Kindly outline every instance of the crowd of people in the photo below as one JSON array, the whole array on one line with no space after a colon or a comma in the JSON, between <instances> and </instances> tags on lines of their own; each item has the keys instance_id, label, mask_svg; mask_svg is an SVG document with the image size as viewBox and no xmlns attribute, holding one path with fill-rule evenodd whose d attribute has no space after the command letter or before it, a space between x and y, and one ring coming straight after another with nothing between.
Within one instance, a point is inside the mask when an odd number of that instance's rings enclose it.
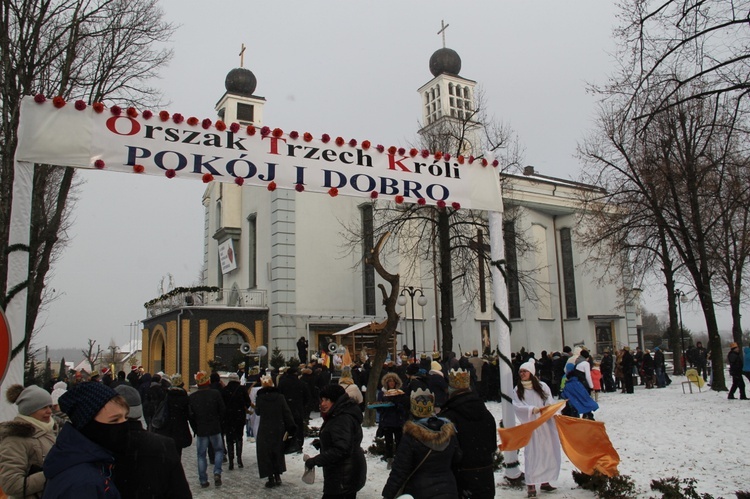
<instances>
[{"instance_id":1,"label":"crowd of people","mask_svg":"<svg viewBox=\"0 0 750 499\"><path fill-rule=\"evenodd\" d=\"M318 437L311 443L320 453L303 457L307 471L322 467L324 499L355 498L366 482L367 464L362 446L363 411L367 408L363 391L373 370L369 359L359 359L335 371L312 355L310 362L273 371L241 365L222 379L218 372L198 371L193 377L195 388L188 392L181 374L147 373L137 366L113 378L107 367L89 376L77 373L45 390L37 386L11 385L5 397L18 408L18 417L0 425L0 489L10 497L143 497L186 498L193 497L181 463L182 450L194 444L200 488L221 487L224 466L244 468L243 442L255 442L258 475L268 488L282 486L286 454L302 452L312 414L319 412L323 421ZM384 457L389 475L381 496L390 499L406 493L418 498L489 498L495 495L494 462L498 447L497 423L485 403L499 398L498 359L473 352L441 358L440 353L417 358L405 348L403 356L382 365L376 399L369 407L377 411L378 436L384 439ZM511 356L514 379L513 404L519 424L536 420L545 407L566 400L562 414L593 420L599 392L631 393L638 382L646 388L661 388L670 383L661 349L631 351L627 345L613 353L607 350L597 359L582 347L537 355L523 350ZM561 455L556 427L551 419L536 429L524 452L524 472L519 480L527 485L527 497L536 497L538 491L552 491L559 475ZM750 379L750 349L732 343L728 359L733 385L728 398L746 399L743 375Z\"/></svg>"}]
</instances>

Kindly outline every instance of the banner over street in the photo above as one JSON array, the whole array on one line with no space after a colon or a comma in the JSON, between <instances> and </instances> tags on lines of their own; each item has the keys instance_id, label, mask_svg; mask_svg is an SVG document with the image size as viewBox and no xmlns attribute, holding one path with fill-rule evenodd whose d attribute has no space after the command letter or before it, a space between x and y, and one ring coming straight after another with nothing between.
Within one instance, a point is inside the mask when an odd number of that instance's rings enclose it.
<instances>
[{"instance_id":1,"label":"banner over street","mask_svg":"<svg viewBox=\"0 0 750 499\"><path fill-rule=\"evenodd\" d=\"M415 203L502 212L498 170L491 160L449 156L440 152L390 147L325 135L315 139L311 134L232 124L161 112L156 113L86 104L27 97L22 100L16 161L182 178L193 178L207 182L218 181L274 189L284 189L389 200L399 203Z\"/></svg>"}]
</instances>

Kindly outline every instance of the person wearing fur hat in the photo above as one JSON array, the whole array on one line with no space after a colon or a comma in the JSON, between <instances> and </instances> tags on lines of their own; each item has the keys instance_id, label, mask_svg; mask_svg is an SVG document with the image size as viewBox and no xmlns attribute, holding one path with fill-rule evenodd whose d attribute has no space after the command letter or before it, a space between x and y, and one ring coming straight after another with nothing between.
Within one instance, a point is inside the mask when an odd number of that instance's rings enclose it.
<instances>
[{"instance_id":1,"label":"person wearing fur hat","mask_svg":"<svg viewBox=\"0 0 750 499\"><path fill-rule=\"evenodd\" d=\"M379 432L385 437L385 458L387 462L387 469L391 469L394 457L394 441L397 448L402 438L403 426L407 420L409 409L409 401L408 396L401 390L402 382L399 376L394 373L387 373L381 380L382 387L377 395L379 419Z\"/></svg>"},{"instance_id":2,"label":"person wearing fur hat","mask_svg":"<svg viewBox=\"0 0 750 499\"><path fill-rule=\"evenodd\" d=\"M494 454L497 449L497 429L495 420L476 391L471 390L469 373L461 369L449 371L449 397L440 414L451 421L456 426L458 442L462 452L461 463L453 470L456 478L459 496L477 499L492 498L495 494L494 469L493 471Z\"/></svg>"},{"instance_id":3,"label":"person wearing fur hat","mask_svg":"<svg viewBox=\"0 0 750 499\"><path fill-rule=\"evenodd\" d=\"M205 371L200 371L193 376L198 386L198 390L190 394L188 398L190 412L189 421L196 438L197 461L199 481L202 488L207 488L209 484L207 473L207 453L210 442L213 449L213 466L214 486L219 487L222 483L222 463L224 455L224 445L221 425L224 417L225 407L221 394L218 390L211 389L211 379Z\"/></svg>"},{"instance_id":4,"label":"person wearing fur hat","mask_svg":"<svg viewBox=\"0 0 750 499\"><path fill-rule=\"evenodd\" d=\"M55 443L55 422L52 416L52 398L46 390L34 385L25 388L17 384L9 387L5 394L8 402L18 406L18 415L11 421L0 423L0 487L10 498L38 497L45 486L45 477L42 471L44 458Z\"/></svg>"},{"instance_id":5,"label":"person wearing fur hat","mask_svg":"<svg viewBox=\"0 0 750 499\"><path fill-rule=\"evenodd\" d=\"M260 418L258 433L256 437L256 451L258 469L260 478L269 478L265 485L269 488L282 485L280 476L286 471L284 450L285 438L293 437L296 431L296 426L291 412L283 394L274 385L270 376L266 375L261 378L262 388L258 391L255 404L255 412Z\"/></svg>"},{"instance_id":6,"label":"person wearing fur hat","mask_svg":"<svg viewBox=\"0 0 750 499\"><path fill-rule=\"evenodd\" d=\"M69 417L71 422L64 425L55 443L45 459L43 469L48 481L42 498L76 497L81 498L120 498L121 494L112 479L116 453L124 451L127 445L129 429L127 418L129 407L125 399L105 384L89 382L77 384L59 398L59 406Z\"/></svg>"},{"instance_id":7,"label":"person wearing fur hat","mask_svg":"<svg viewBox=\"0 0 750 499\"><path fill-rule=\"evenodd\" d=\"M310 401L311 397L309 389L309 385L302 381L299 376L298 366L291 366L280 379L278 387L279 391L285 398L293 417L296 428L294 435L290 435L286 448L286 453L301 452L304 442L305 418L307 409L310 405Z\"/></svg>"},{"instance_id":8,"label":"person wearing fur hat","mask_svg":"<svg viewBox=\"0 0 750 499\"><path fill-rule=\"evenodd\" d=\"M325 387L320 393L320 407L323 420L318 439L312 444L321 451L314 457L304 456L305 467L309 469L319 466L323 468L324 481L323 488L324 498L338 498L355 499L358 491L365 486L367 474L367 465L361 445L363 436L362 427L363 416L359 406L347 396L344 388L336 383Z\"/></svg>"},{"instance_id":9,"label":"person wearing fur hat","mask_svg":"<svg viewBox=\"0 0 750 499\"><path fill-rule=\"evenodd\" d=\"M402 439L396 453L390 474L381 494L385 499L392 499L402 494L409 494L416 498L445 499L458 499L457 485L452 469L460 463L461 451L458 443L456 428L450 420L435 416L435 397L430 391L416 390L410 396L412 421L407 421L404 426Z\"/></svg>"},{"instance_id":10,"label":"person wearing fur hat","mask_svg":"<svg viewBox=\"0 0 750 499\"><path fill-rule=\"evenodd\" d=\"M556 489L549 483L558 479L561 465L561 450L556 427L554 421L550 419L534 431L531 438L524 451L524 473L527 486L527 497L537 497L537 485L544 491L552 491ZM535 375L535 366L533 360L522 364L519 368L519 381L513 393L513 404L519 423L525 423L538 419L541 407L555 404L549 386L538 380Z\"/></svg>"},{"instance_id":11,"label":"person wearing fur hat","mask_svg":"<svg viewBox=\"0 0 750 499\"><path fill-rule=\"evenodd\" d=\"M351 367L346 365L341 371L339 383L346 391L347 395L359 405L361 405L364 400L363 395L360 389L354 381L352 374Z\"/></svg>"}]
</instances>

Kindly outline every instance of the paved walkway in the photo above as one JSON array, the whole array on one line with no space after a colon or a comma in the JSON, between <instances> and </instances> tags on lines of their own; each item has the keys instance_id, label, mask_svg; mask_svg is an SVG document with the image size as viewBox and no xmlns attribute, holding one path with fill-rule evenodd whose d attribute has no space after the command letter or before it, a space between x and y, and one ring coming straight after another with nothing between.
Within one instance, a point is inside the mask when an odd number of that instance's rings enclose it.
<instances>
[{"instance_id":1,"label":"paved walkway","mask_svg":"<svg viewBox=\"0 0 750 499\"><path fill-rule=\"evenodd\" d=\"M223 463L222 484L219 488L213 485L213 465L208 464L209 487L205 489L200 487L198 477L196 448L194 442L191 447L183 449L182 462L189 485L195 498L233 498L237 497L248 498L275 498L318 499L323 496L322 487L322 472L321 468L316 468L316 483L309 485L302 482L303 462L301 454L286 455L287 472L282 475L282 486L267 489L264 485L267 480L259 478L257 465L255 444L245 441L243 451L243 469L237 468L236 463L234 470L228 470L228 463ZM314 449L307 449L308 452L317 453Z\"/></svg>"}]
</instances>

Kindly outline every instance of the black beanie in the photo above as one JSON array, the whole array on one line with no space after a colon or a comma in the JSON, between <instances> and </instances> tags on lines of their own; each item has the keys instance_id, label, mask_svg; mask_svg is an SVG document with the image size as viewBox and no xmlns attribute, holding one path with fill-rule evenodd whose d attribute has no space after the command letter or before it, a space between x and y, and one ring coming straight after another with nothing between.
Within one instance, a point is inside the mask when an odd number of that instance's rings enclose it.
<instances>
[{"instance_id":1,"label":"black beanie","mask_svg":"<svg viewBox=\"0 0 750 499\"><path fill-rule=\"evenodd\" d=\"M86 426L96 415L110 400L118 395L113 389L101 383L95 382L83 382L76 385L59 398L60 409L69 416L72 423L79 430Z\"/></svg>"},{"instance_id":2,"label":"black beanie","mask_svg":"<svg viewBox=\"0 0 750 499\"><path fill-rule=\"evenodd\" d=\"M421 365L414 363L407 365L406 372L406 374L409 375L413 376L418 374Z\"/></svg>"},{"instance_id":3,"label":"black beanie","mask_svg":"<svg viewBox=\"0 0 750 499\"><path fill-rule=\"evenodd\" d=\"M338 384L329 384L320 390L319 398L325 398L333 402L335 402L342 396L346 394L346 390Z\"/></svg>"}]
</instances>

